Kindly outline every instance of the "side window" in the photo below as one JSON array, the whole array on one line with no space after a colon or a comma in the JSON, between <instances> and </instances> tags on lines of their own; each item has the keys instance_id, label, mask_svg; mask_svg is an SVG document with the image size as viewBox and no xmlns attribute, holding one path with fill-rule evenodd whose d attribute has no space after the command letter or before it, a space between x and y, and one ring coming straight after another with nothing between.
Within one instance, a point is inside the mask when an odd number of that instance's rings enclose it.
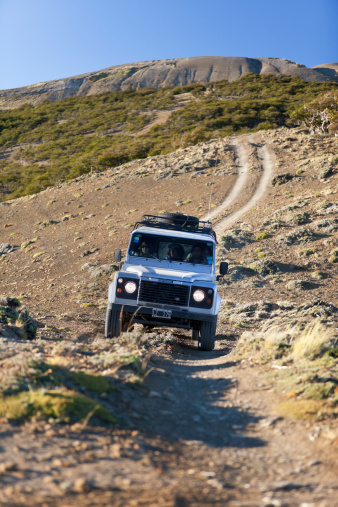
<instances>
[{"instance_id":1,"label":"side window","mask_svg":"<svg viewBox=\"0 0 338 507\"><path fill-rule=\"evenodd\" d=\"M213 260L213 244L211 243L207 243L204 249L204 255L205 263L209 265L211 265Z\"/></svg>"},{"instance_id":2,"label":"side window","mask_svg":"<svg viewBox=\"0 0 338 507\"><path fill-rule=\"evenodd\" d=\"M131 243L129 252L130 256L136 256L140 255L140 247L142 236L141 234L135 234Z\"/></svg>"},{"instance_id":3,"label":"side window","mask_svg":"<svg viewBox=\"0 0 338 507\"><path fill-rule=\"evenodd\" d=\"M211 265L213 258L213 243L197 242L189 246L189 251L186 257L186 261L195 264L206 264Z\"/></svg>"}]
</instances>

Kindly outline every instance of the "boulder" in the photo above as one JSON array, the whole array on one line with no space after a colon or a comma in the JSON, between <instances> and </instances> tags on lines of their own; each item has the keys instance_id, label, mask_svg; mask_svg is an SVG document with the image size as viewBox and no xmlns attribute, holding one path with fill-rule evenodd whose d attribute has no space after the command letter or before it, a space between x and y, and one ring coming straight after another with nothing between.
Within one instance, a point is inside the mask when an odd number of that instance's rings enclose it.
<instances>
[{"instance_id":1,"label":"boulder","mask_svg":"<svg viewBox=\"0 0 338 507\"><path fill-rule=\"evenodd\" d=\"M14 250L14 248L11 244L7 243L1 243L0 246L0 255L4 255Z\"/></svg>"},{"instance_id":2,"label":"boulder","mask_svg":"<svg viewBox=\"0 0 338 507\"><path fill-rule=\"evenodd\" d=\"M317 235L309 229L304 227L302 228L295 229L284 235L281 235L276 238L276 241L285 245L300 244L309 242L317 240Z\"/></svg>"}]
</instances>

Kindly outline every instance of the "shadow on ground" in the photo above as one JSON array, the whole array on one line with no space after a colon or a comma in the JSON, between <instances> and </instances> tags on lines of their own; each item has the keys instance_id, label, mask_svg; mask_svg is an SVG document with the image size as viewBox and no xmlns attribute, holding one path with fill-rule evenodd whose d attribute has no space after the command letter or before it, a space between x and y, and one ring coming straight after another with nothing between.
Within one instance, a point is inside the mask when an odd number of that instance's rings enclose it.
<instances>
[{"instance_id":1,"label":"shadow on ground","mask_svg":"<svg viewBox=\"0 0 338 507\"><path fill-rule=\"evenodd\" d=\"M193 343L184 345L177 345L182 353L175 353L173 358L161 356L154 357L149 364L149 368L153 368L145 380L148 390L141 396L134 396L130 401L133 411L133 422L140 431L163 437L171 441L197 441L215 447L231 446L240 447L252 447L265 445L262 440L245 435L248 425L254 425L260 418L237 405L236 394L237 385L227 370L235 364L227 360L227 356L223 351L204 352L197 350Z\"/></svg>"}]
</instances>

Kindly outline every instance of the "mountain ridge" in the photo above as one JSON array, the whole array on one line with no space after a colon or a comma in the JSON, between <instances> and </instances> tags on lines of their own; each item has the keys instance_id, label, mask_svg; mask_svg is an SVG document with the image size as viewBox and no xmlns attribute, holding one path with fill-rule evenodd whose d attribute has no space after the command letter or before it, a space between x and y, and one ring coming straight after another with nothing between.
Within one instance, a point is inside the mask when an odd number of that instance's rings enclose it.
<instances>
[{"instance_id":1,"label":"mountain ridge","mask_svg":"<svg viewBox=\"0 0 338 507\"><path fill-rule=\"evenodd\" d=\"M202 57L174 58L173 59L144 61L113 66L96 71L65 78L38 83L22 87L5 90L0 90L0 109L10 109L27 104L35 105L46 100L57 101L67 97L93 95L120 90L145 88L146 87L159 88L169 86L182 86L197 83L208 83L225 79L232 82L249 73L297 76L305 81L328 82L338 82L338 63L323 64L310 68L290 60L278 58L254 58L238 57L204 56Z\"/></svg>"}]
</instances>

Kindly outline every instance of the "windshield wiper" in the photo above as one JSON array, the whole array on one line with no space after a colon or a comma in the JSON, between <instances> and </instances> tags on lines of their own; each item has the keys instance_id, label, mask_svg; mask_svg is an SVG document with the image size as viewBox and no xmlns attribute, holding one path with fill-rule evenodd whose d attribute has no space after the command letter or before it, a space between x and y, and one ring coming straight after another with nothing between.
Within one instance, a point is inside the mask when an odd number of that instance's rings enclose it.
<instances>
[{"instance_id":1,"label":"windshield wiper","mask_svg":"<svg viewBox=\"0 0 338 507\"><path fill-rule=\"evenodd\" d=\"M149 253L148 255L152 258L153 258L161 262L162 259L159 258L154 255Z\"/></svg>"}]
</instances>

